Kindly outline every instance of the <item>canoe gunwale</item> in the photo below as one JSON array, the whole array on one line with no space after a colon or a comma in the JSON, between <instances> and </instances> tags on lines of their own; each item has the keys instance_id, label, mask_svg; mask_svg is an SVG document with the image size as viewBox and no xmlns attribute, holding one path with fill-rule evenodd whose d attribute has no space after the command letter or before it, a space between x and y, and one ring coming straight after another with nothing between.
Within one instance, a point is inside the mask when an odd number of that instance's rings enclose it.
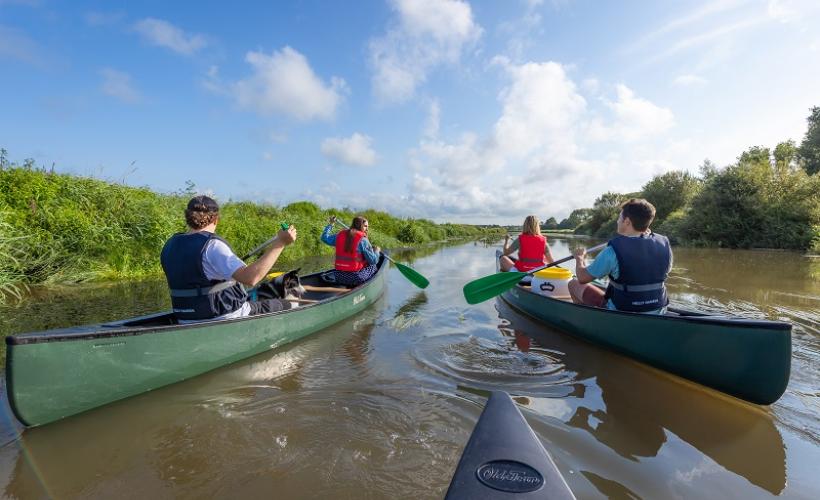
<instances>
[{"instance_id":1,"label":"canoe gunwale","mask_svg":"<svg viewBox=\"0 0 820 500\"><path fill-rule=\"evenodd\" d=\"M527 293L555 304L561 304L571 308L584 308L597 314L610 315L619 315L655 321L683 321L688 323L707 324L745 328L777 330L792 330L792 325L788 323L779 321L751 319L724 315L713 315L702 313L690 316L684 315L653 314L607 309L553 298L516 286L515 289L520 293ZM504 299L514 304L515 300L506 299L510 292L504 292Z\"/></svg>"},{"instance_id":2,"label":"canoe gunwale","mask_svg":"<svg viewBox=\"0 0 820 500\"><path fill-rule=\"evenodd\" d=\"M7 346L23 345L53 342L64 342L137 336L148 334L157 334L178 331L187 329L206 328L221 325L268 319L293 313L298 313L343 299L352 293L360 292L368 288L379 279L384 272L389 268L388 262L383 256L379 262L379 269L369 280L351 289L344 294L340 294L315 303L303 305L297 308L237 318L216 320L206 320L195 323L136 326L124 326L125 323L170 315L171 311L160 312L111 322L59 329L25 333L7 336L5 340ZM328 271L321 271L304 277L317 277Z\"/></svg>"}]
</instances>

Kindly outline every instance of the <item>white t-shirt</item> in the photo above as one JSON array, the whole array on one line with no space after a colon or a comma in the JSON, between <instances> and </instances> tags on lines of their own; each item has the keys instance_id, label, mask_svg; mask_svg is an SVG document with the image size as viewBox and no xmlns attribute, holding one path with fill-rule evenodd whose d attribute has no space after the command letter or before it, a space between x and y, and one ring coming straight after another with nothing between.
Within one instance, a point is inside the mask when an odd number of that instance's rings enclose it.
<instances>
[{"instance_id":1,"label":"white t-shirt","mask_svg":"<svg viewBox=\"0 0 820 500\"><path fill-rule=\"evenodd\" d=\"M220 280L222 281L231 280L234 273L239 269L245 266L245 263L234 254L228 246L223 241L216 239L210 239L207 244L204 252L202 265L205 276L211 280ZM240 309L224 315L210 319L226 319L249 316L251 311L250 304L246 301ZM204 320L180 320L179 323L193 323L202 321Z\"/></svg>"}]
</instances>

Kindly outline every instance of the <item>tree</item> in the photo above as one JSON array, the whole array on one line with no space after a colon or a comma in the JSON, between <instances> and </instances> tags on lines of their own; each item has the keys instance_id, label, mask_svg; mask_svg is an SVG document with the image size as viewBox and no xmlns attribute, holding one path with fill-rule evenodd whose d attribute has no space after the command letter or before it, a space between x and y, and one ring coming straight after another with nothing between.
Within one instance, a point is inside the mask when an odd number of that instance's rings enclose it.
<instances>
[{"instance_id":1,"label":"tree","mask_svg":"<svg viewBox=\"0 0 820 500\"><path fill-rule=\"evenodd\" d=\"M671 213L685 207L697 193L700 184L698 180L687 172L679 171L673 171L653 177L642 189L642 196L656 207L656 221L661 222Z\"/></svg>"},{"instance_id":2,"label":"tree","mask_svg":"<svg viewBox=\"0 0 820 500\"><path fill-rule=\"evenodd\" d=\"M789 169L796 161L798 157L798 149L793 139L780 143L775 147L774 154L775 166L778 171L784 171Z\"/></svg>"},{"instance_id":3,"label":"tree","mask_svg":"<svg viewBox=\"0 0 820 500\"><path fill-rule=\"evenodd\" d=\"M771 153L770 149L762 146L752 146L738 157L738 164L763 163L770 164L771 160Z\"/></svg>"},{"instance_id":4,"label":"tree","mask_svg":"<svg viewBox=\"0 0 820 500\"><path fill-rule=\"evenodd\" d=\"M808 123L808 130L798 150L798 154L807 173L811 175L820 172L820 107L812 107L811 114L807 119Z\"/></svg>"},{"instance_id":5,"label":"tree","mask_svg":"<svg viewBox=\"0 0 820 500\"><path fill-rule=\"evenodd\" d=\"M582 208L573 210L568 217L562 220L558 225L558 229L574 229L576 228L588 220L591 215L591 209L587 208Z\"/></svg>"},{"instance_id":6,"label":"tree","mask_svg":"<svg viewBox=\"0 0 820 500\"><path fill-rule=\"evenodd\" d=\"M554 217L551 217L545 221L541 224L541 228L547 230L555 229L558 227L558 223Z\"/></svg>"}]
</instances>

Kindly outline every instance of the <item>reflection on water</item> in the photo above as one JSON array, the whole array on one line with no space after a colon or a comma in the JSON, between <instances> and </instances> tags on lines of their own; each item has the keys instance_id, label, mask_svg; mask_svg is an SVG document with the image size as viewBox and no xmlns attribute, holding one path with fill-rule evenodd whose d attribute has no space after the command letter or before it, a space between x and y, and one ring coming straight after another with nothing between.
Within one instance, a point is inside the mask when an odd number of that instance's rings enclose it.
<instances>
[{"instance_id":1,"label":"reflection on water","mask_svg":"<svg viewBox=\"0 0 820 500\"><path fill-rule=\"evenodd\" d=\"M285 498L441 498L489 390L509 391L579 498L817 498L820 494L819 462L820 316L817 262L787 253L678 249L669 292L675 304L750 316L786 319L795 324L793 375L785 396L770 408L753 406L658 371L543 326L498 300L468 307L460 294L463 283L492 271L496 242L437 247L420 252L397 252L394 256L431 278L431 286L421 292L392 269L385 297L360 315L293 344L180 383L41 428L26 431L20 439L0 448L0 487L6 497L257 497L274 495ZM161 283L82 287L39 293L37 300L2 312L3 333L114 319L167 308L166 291ZM551 239L554 255L568 255L568 240Z\"/></svg>"}]
</instances>

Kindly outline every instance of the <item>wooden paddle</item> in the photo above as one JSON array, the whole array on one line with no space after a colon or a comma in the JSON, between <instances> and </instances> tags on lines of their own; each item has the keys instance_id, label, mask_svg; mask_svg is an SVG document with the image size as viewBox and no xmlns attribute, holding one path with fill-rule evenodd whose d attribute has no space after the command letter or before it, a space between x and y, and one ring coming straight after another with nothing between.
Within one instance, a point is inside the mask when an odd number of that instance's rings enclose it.
<instances>
[{"instance_id":1,"label":"wooden paddle","mask_svg":"<svg viewBox=\"0 0 820 500\"><path fill-rule=\"evenodd\" d=\"M403 276L404 276L412 283L418 287L424 289L429 285L429 280L419 273L410 267L395 261L383 252L381 252L381 255L394 264ZM339 220L338 220L333 221L346 229L350 228Z\"/></svg>"},{"instance_id":2,"label":"wooden paddle","mask_svg":"<svg viewBox=\"0 0 820 500\"><path fill-rule=\"evenodd\" d=\"M548 264L531 270L527 272L500 272L474 280L466 284L463 288L463 293L466 300L469 304L476 304L497 296L516 285L521 279L538 271L572 260L575 257L571 255ZM598 251L606 247L608 243L604 243L588 249L587 252L593 252Z\"/></svg>"},{"instance_id":3,"label":"wooden paddle","mask_svg":"<svg viewBox=\"0 0 820 500\"><path fill-rule=\"evenodd\" d=\"M273 237L261 244L242 258L241 260L246 260L262 251L266 247L272 243L277 237L275 234ZM280 224L281 229L287 231L290 226L284 222Z\"/></svg>"}]
</instances>

